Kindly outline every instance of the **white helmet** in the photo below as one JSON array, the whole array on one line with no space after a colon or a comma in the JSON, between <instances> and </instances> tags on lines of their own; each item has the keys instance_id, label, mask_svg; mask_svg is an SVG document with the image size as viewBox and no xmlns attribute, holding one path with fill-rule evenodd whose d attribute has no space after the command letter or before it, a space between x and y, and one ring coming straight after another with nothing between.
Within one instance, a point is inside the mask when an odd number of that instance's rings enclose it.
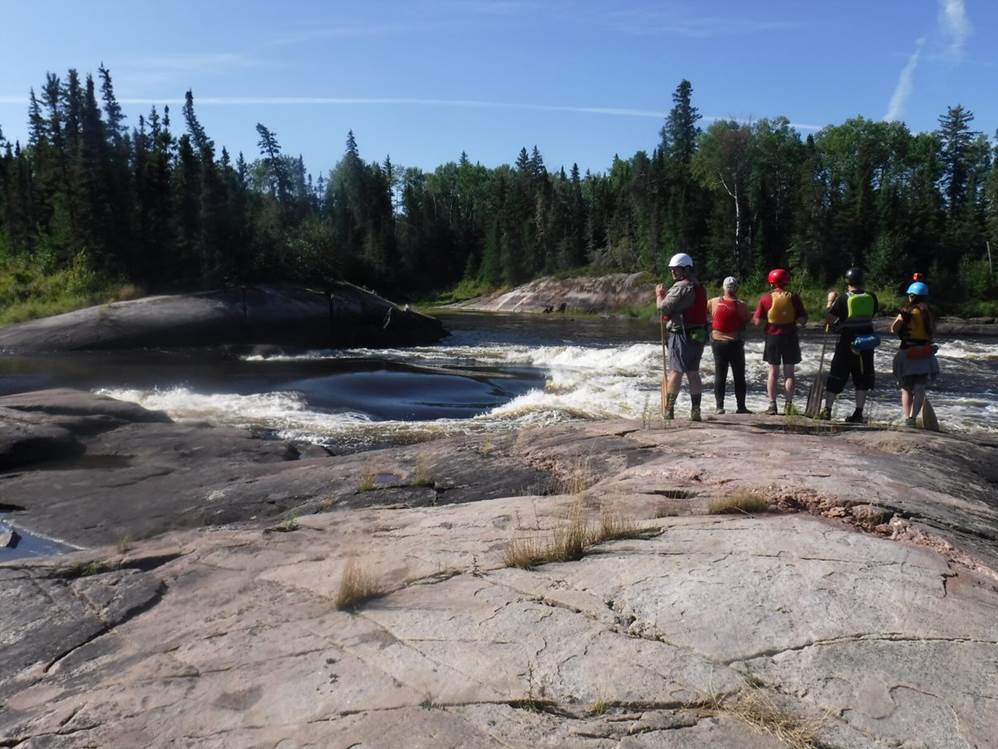
<instances>
[{"instance_id":1,"label":"white helmet","mask_svg":"<svg viewBox=\"0 0 998 749\"><path fill-rule=\"evenodd\" d=\"M724 289L734 290L738 288L738 282L736 278L732 276L727 276L723 281L722 285Z\"/></svg>"},{"instance_id":2,"label":"white helmet","mask_svg":"<svg viewBox=\"0 0 998 749\"><path fill-rule=\"evenodd\" d=\"M670 258L669 266L670 268L685 267L692 268L694 265L692 257L685 253L677 253Z\"/></svg>"}]
</instances>

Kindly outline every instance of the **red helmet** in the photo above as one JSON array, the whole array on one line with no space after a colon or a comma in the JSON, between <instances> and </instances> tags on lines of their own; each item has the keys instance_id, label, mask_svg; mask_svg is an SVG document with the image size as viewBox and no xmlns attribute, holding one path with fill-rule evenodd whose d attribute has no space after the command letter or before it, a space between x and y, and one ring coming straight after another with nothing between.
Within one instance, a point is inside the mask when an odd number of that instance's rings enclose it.
<instances>
[{"instance_id":1,"label":"red helmet","mask_svg":"<svg viewBox=\"0 0 998 749\"><path fill-rule=\"evenodd\" d=\"M919 281L923 281L925 280L925 276L924 274L919 272L915 272L912 277L914 281L918 282Z\"/></svg>"},{"instance_id":2,"label":"red helmet","mask_svg":"<svg viewBox=\"0 0 998 749\"><path fill-rule=\"evenodd\" d=\"M790 280L790 273L784 269L772 269L768 275L768 282L773 285L782 288L788 285Z\"/></svg>"}]
</instances>

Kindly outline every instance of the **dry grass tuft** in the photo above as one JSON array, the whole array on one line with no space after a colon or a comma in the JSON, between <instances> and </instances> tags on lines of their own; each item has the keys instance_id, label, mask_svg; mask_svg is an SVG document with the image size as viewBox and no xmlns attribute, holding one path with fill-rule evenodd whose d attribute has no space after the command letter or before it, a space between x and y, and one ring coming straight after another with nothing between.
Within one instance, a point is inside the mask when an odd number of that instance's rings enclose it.
<instances>
[{"instance_id":1,"label":"dry grass tuft","mask_svg":"<svg viewBox=\"0 0 998 749\"><path fill-rule=\"evenodd\" d=\"M417 457L412 479L413 485L422 487L433 486L435 482L432 476L432 469L428 455L424 453L420 453Z\"/></svg>"},{"instance_id":2,"label":"dry grass tuft","mask_svg":"<svg viewBox=\"0 0 998 749\"><path fill-rule=\"evenodd\" d=\"M708 696L703 699L703 705L710 711L729 715L761 731L771 735L792 749L818 749L817 734L824 722L824 718L806 718L793 715L775 704L763 690L756 688L748 688L731 697Z\"/></svg>"},{"instance_id":3,"label":"dry grass tuft","mask_svg":"<svg viewBox=\"0 0 998 749\"><path fill-rule=\"evenodd\" d=\"M356 559L351 558L346 562L341 578L339 590L335 601L337 610L354 610L364 602L385 595L387 591L370 570L360 566Z\"/></svg>"},{"instance_id":4,"label":"dry grass tuft","mask_svg":"<svg viewBox=\"0 0 998 749\"><path fill-rule=\"evenodd\" d=\"M366 463L358 478L357 490L361 492L365 492L373 490L376 486L376 475L374 467L371 463Z\"/></svg>"},{"instance_id":5,"label":"dry grass tuft","mask_svg":"<svg viewBox=\"0 0 998 749\"><path fill-rule=\"evenodd\" d=\"M770 507L770 503L764 496L757 492L749 490L739 490L727 495L710 500L708 507L709 514L747 514L762 513L768 511Z\"/></svg>"},{"instance_id":6,"label":"dry grass tuft","mask_svg":"<svg viewBox=\"0 0 998 749\"><path fill-rule=\"evenodd\" d=\"M580 497L572 506L565 524L555 529L546 536L535 533L527 536L514 536L504 555L504 566L528 569L544 563L576 561L584 556L588 548L613 540L641 537L647 531L617 511L604 508L601 514L599 523L593 524L588 520L584 502Z\"/></svg>"},{"instance_id":7,"label":"dry grass tuft","mask_svg":"<svg viewBox=\"0 0 998 749\"><path fill-rule=\"evenodd\" d=\"M560 478L558 484L558 493L562 494L575 495L581 494L594 485L598 480L592 469L590 456L578 458Z\"/></svg>"},{"instance_id":8,"label":"dry grass tuft","mask_svg":"<svg viewBox=\"0 0 998 749\"><path fill-rule=\"evenodd\" d=\"M624 516L617 510L604 507L601 512L600 523L592 543L597 544L607 541L634 538L642 533L642 529L630 518Z\"/></svg>"}]
</instances>

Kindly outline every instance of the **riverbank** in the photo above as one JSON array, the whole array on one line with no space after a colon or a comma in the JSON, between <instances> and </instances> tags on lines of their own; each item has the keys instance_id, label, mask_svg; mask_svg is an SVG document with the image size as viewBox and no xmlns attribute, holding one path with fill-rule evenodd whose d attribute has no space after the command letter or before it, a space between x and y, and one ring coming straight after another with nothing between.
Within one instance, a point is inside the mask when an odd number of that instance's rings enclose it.
<instances>
[{"instance_id":1,"label":"riverbank","mask_svg":"<svg viewBox=\"0 0 998 749\"><path fill-rule=\"evenodd\" d=\"M544 277L511 289L502 289L478 294L469 298L457 299L451 294L421 305L430 310L455 310L510 313L619 316L646 319L655 319L654 290L656 281L646 273L569 277ZM998 336L998 316L992 314L981 317L963 317L945 315L940 318L938 333L946 335ZM907 299L889 289L876 289L884 316L875 321L880 332L887 332L897 310ZM794 288L802 297L811 321L822 319L829 289L824 287ZM765 289L743 287L738 295L753 306ZM714 296L723 293L719 286L708 284L708 294Z\"/></svg>"},{"instance_id":2,"label":"riverbank","mask_svg":"<svg viewBox=\"0 0 998 749\"><path fill-rule=\"evenodd\" d=\"M297 744L409 746L694 746L755 747L986 746L998 732L991 664L998 655L993 626L998 606L998 444L985 438L848 427L762 417L710 417L703 424L654 420L582 422L489 435L459 435L347 456L255 437L251 432L172 423L161 414L92 395L62 391L2 398L5 425L20 424L1 480L9 519L96 547L73 555L1 566L6 669L0 677L0 745L55 742L68 747L194 742L204 746ZM67 519L76 502L88 508Z\"/></svg>"}]
</instances>

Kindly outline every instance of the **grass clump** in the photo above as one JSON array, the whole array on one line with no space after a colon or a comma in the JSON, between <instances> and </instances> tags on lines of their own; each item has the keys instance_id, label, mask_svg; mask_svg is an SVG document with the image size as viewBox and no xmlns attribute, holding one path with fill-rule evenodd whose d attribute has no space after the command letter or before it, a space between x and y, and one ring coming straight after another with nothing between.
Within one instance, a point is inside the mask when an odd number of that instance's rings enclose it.
<instances>
[{"instance_id":1,"label":"grass clump","mask_svg":"<svg viewBox=\"0 0 998 749\"><path fill-rule=\"evenodd\" d=\"M428 456L424 453L420 453L417 457L412 480L413 485L421 487L428 487L433 486L435 482L432 476L432 470Z\"/></svg>"},{"instance_id":2,"label":"grass clump","mask_svg":"<svg viewBox=\"0 0 998 749\"><path fill-rule=\"evenodd\" d=\"M297 531L300 527L300 522L297 514L291 513L274 528L275 531L284 533Z\"/></svg>"},{"instance_id":3,"label":"grass clump","mask_svg":"<svg viewBox=\"0 0 998 749\"><path fill-rule=\"evenodd\" d=\"M750 687L730 697L708 696L703 700L704 707L715 713L728 715L772 736L792 749L817 749L820 745L817 740L817 734L824 720L815 718L804 718L793 715L776 704L762 689Z\"/></svg>"},{"instance_id":4,"label":"grass clump","mask_svg":"<svg viewBox=\"0 0 998 749\"><path fill-rule=\"evenodd\" d=\"M117 552L121 555L127 554L128 552L132 550L133 546L131 539L128 535L124 535L117 540L116 545Z\"/></svg>"},{"instance_id":5,"label":"grass clump","mask_svg":"<svg viewBox=\"0 0 998 749\"><path fill-rule=\"evenodd\" d=\"M546 535L514 536L506 550L503 560L505 566L529 569L545 563L577 561L583 557L588 549L608 541L640 537L646 530L614 510L604 509L598 523L592 523L588 520L583 502L579 500L573 504L566 522Z\"/></svg>"},{"instance_id":6,"label":"grass clump","mask_svg":"<svg viewBox=\"0 0 998 749\"><path fill-rule=\"evenodd\" d=\"M710 500L708 507L709 514L754 514L768 511L770 504L768 500L758 492L746 490L741 490Z\"/></svg>"},{"instance_id":7,"label":"grass clump","mask_svg":"<svg viewBox=\"0 0 998 749\"><path fill-rule=\"evenodd\" d=\"M386 595L387 591L371 571L361 566L355 558L349 558L345 564L335 602L337 610L356 610L363 602Z\"/></svg>"},{"instance_id":8,"label":"grass clump","mask_svg":"<svg viewBox=\"0 0 998 749\"><path fill-rule=\"evenodd\" d=\"M376 486L376 476L374 468L370 463L366 463L358 478L357 490L360 492L365 492L372 491Z\"/></svg>"},{"instance_id":9,"label":"grass clump","mask_svg":"<svg viewBox=\"0 0 998 749\"><path fill-rule=\"evenodd\" d=\"M559 493L564 494L577 495L581 494L594 485L598 480L592 468L590 456L578 458L560 478L558 483Z\"/></svg>"}]
</instances>

